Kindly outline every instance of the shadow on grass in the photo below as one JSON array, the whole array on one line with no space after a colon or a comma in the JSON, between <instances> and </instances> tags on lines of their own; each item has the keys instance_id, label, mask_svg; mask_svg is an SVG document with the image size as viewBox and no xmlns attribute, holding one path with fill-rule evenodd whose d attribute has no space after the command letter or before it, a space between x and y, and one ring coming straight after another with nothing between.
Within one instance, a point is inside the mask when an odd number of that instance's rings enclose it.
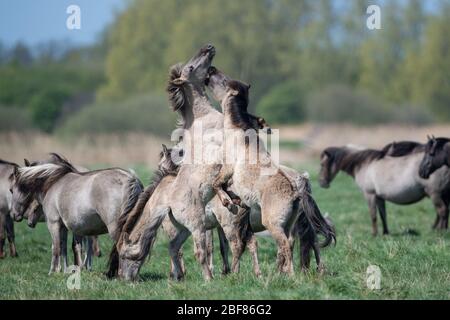
<instances>
[{"instance_id":1,"label":"shadow on grass","mask_svg":"<svg viewBox=\"0 0 450 320\"><path fill-rule=\"evenodd\" d=\"M412 236L420 236L420 232L419 231L415 229L411 229L407 228L408 229L405 229L400 232L395 232L390 234L390 236L395 237Z\"/></svg>"},{"instance_id":2,"label":"shadow on grass","mask_svg":"<svg viewBox=\"0 0 450 320\"><path fill-rule=\"evenodd\" d=\"M151 272L147 272L140 274L140 281L146 282L147 281L159 281L168 279L168 276L164 274Z\"/></svg>"}]
</instances>

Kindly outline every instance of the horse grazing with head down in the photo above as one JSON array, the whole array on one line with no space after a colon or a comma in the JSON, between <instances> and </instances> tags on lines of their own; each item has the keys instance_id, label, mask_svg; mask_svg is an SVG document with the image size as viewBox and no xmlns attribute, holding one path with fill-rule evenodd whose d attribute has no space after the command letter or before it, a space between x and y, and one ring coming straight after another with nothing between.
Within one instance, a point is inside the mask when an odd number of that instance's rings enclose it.
<instances>
[{"instance_id":1,"label":"horse grazing with head down","mask_svg":"<svg viewBox=\"0 0 450 320\"><path fill-rule=\"evenodd\" d=\"M386 201L402 205L406 205L418 202L428 195L431 199L438 213L433 228L442 228L439 222L448 212L450 184L450 169L442 168L427 180L419 177L419 167L425 151L425 146L419 143L406 141L389 144L381 150L366 149L358 150L351 147L328 147L321 153L321 167L319 178L321 187L328 188L338 173L342 171L353 177L356 183L363 193L368 203L372 224L372 234L377 236L377 208L380 214L383 225L383 233L388 235L389 231L386 216Z\"/></svg>"},{"instance_id":2,"label":"horse grazing with head down","mask_svg":"<svg viewBox=\"0 0 450 320\"><path fill-rule=\"evenodd\" d=\"M67 265L67 254L66 249L67 233L68 229L78 236L91 236L109 233L112 239L116 240L120 229L120 225L134 206L137 199L143 188L141 182L134 174L124 170L116 168L84 172L80 172L64 158L59 156L58 164L48 163L27 167L15 168L12 175L12 213L16 218L21 216L35 198L42 207L47 225L52 238L52 258L50 273L61 271L60 259L62 255L65 268Z\"/></svg>"}]
</instances>

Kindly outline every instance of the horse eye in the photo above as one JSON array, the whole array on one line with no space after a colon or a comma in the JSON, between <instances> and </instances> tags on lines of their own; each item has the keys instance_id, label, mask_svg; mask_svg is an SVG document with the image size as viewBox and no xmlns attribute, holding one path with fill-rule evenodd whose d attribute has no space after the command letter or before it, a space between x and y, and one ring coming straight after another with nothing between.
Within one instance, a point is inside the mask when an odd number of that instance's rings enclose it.
<instances>
[{"instance_id":1,"label":"horse eye","mask_svg":"<svg viewBox=\"0 0 450 320\"><path fill-rule=\"evenodd\" d=\"M9 190L12 195L13 191L12 188L11 190L10 188Z\"/></svg>"},{"instance_id":2,"label":"horse eye","mask_svg":"<svg viewBox=\"0 0 450 320\"><path fill-rule=\"evenodd\" d=\"M192 66L191 67L190 65L189 70L191 73L194 69L194 67Z\"/></svg>"}]
</instances>

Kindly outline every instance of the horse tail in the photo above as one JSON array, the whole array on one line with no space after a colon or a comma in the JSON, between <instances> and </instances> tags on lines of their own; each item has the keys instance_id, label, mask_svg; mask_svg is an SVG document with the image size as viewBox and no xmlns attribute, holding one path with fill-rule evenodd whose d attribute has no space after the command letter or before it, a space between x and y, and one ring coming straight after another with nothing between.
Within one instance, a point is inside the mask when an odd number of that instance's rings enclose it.
<instances>
[{"instance_id":1,"label":"horse tail","mask_svg":"<svg viewBox=\"0 0 450 320\"><path fill-rule=\"evenodd\" d=\"M138 202L139 197L142 193L143 189L143 186L141 182L134 172L130 172L131 176L128 181L127 189L121 208L120 213L117 224L117 235L112 249L109 258L108 265L108 269L107 276L110 278L117 276L119 264L118 244L122 230L127 220L129 214Z\"/></svg>"},{"instance_id":2,"label":"horse tail","mask_svg":"<svg viewBox=\"0 0 450 320\"><path fill-rule=\"evenodd\" d=\"M321 234L325 238L324 242L320 243L320 247L324 248L328 246L334 242L336 244L336 239L335 230L333 225L330 219L323 217L316 203L311 194L305 194L300 200L301 205L307 217L312 224L317 234Z\"/></svg>"},{"instance_id":3,"label":"horse tail","mask_svg":"<svg viewBox=\"0 0 450 320\"><path fill-rule=\"evenodd\" d=\"M314 241L315 241L315 235L313 240L312 239L312 231L323 236L326 239L320 245L321 248L326 247L336 241L335 229L330 219L323 217L323 216L316 202L312 196L311 186L307 175L300 175L296 178L297 194L304 217L300 215L299 219L303 219L298 223L302 223L307 226L306 219L312 230L308 230L303 236L305 240Z\"/></svg>"}]
</instances>

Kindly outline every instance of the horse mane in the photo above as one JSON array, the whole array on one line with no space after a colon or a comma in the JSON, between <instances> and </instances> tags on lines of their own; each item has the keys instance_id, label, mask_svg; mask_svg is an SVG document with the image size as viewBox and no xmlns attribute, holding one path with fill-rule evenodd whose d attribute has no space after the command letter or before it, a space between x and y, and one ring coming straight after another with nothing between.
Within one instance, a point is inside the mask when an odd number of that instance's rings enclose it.
<instances>
[{"instance_id":1,"label":"horse mane","mask_svg":"<svg viewBox=\"0 0 450 320\"><path fill-rule=\"evenodd\" d=\"M27 192L36 192L40 191L46 193L54 183L67 174L74 171L74 167L67 162L67 163L56 164L52 163L48 163L27 167L22 167L18 169L18 175L16 179L16 182L21 189Z\"/></svg>"},{"instance_id":2,"label":"horse mane","mask_svg":"<svg viewBox=\"0 0 450 320\"><path fill-rule=\"evenodd\" d=\"M353 176L355 173L355 171L365 164L383 158L385 154L383 151L379 150L372 149L358 150L354 151L350 149L345 147L341 148L337 147L329 147L323 152L333 159L331 160L336 163L339 169L344 171L348 173Z\"/></svg>"},{"instance_id":3,"label":"horse mane","mask_svg":"<svg viewBox=\"0 0 450 320\"><path fill-rule=\"evenodd\" d=\"M8 165L18 168L19 166L18 164L11 162L1 159L0 160L0 165Z\"/></svg>"},{"instance_id":4,"label":"horse mane","mask_svg":"<svg viewBox=\"0 0 450 320\"><path fill-rule=\"evenodd\" d=\"M168 164L168 169L164 168L160 165L154 174L150 182L149 186L145 188L143 192L139 195L138 199L132 211L127 215L119 217L118 224L118 230L120 230L120 235L118 239L117 245L119 248L122 244L123 240L125 234L129 234L135 227L140 217L142 216L145 206L162 180L167 176L171 175L174 176L178 173L179 166L174 163L170 159L166 159L164 163ZM163 156L163 152L160 152L160 160ZM172 149L169 149L169 153L171 153Z\"/></svg>"},{"instance_id":5,"label":"horse mane","mask_svg":"<svg viewBox=\"0 0 450 320\"><path fill-rule=\"evenodd\" d=\"M435 141L434 144L435 142L435 147L437 148L441 148L446 144L450 142L450 139L448 138L442 137L438 137L440 138L435 138L432 140L430 141Z\"/></svg>"},{"instance_id":6,"label":"horse mane","mask_svg":"<svg viewBox=\"0 0 450 320\"><path fill-rule=\"evenodd\" d=\"M393 142L385 146L382 150L384 152L385 156L397 157L401 157L412 154L418 152L420 152L424 150L425 145L422 144L417 142L411 141L402 141L398 142Z\"/></svg>"},{"instance_id":7,"label":"horse mane","mask_svg":"<svg viewBox=\"0 0 450 320\"><path fill-rule=\"evenodd\" d=\"M183 66L180 62L170 68L169 72L169 76L166 89L169 97L169 102L171 106L173 111L177 111L181 116L178 122L177 126L180 128L184 127L186 120L186 115L187 105L189 102L186 96L186 93L183 85L178 85L173 82L180 77L182 72Z\"/></svg>"},{"instance_id":8,"label":"horse mane","mask_svg":"<svg viewBox=\"0 0 450 320\"><path fill-rule=\"evenodd\" d=\"M251 117L247 111L248 106L249 102L248 89L246 85L241 82L234 80L228 81L228 86L232 89L237 91L237 95L233 96L228 102L228 112L232 123L237 127L246 130L254 128L254 123Z\"/></svg>"}]
</instances>

